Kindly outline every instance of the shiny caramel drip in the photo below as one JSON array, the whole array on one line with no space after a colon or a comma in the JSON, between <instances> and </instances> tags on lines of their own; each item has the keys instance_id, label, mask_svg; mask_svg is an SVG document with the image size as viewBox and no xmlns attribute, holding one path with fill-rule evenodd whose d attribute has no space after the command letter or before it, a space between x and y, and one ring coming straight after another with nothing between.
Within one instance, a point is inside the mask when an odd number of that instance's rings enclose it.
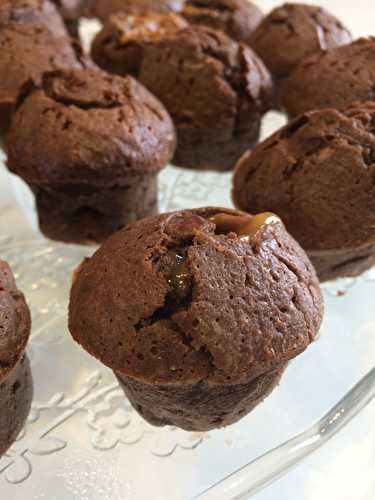
<instances>
[{"instance_id":1,"label":"shiny caramel drip","mask_svg":"<svg viewBox=\"0 0 375 500\"><path fill-rule=\"evenodd\" d=\"M173 268L171 273L168 279L168 283L172 289L170 298L174 302L180 303L184 301L190 295L191 291L192 281L190 273L184 260L180 255L176 255L176 264Z\"/></svg>"},{"instance_id":2,"label":"shiny caramel drip","mask_svg":"<svg viewBox=\"0 0 375 500\"><path fill-rule=\"evenodd\" d=\"M261 228L267 225L275 223L281 223L281 219L271 212L264 212L254 216L246 215L235 215L220 213L210 218L210 221L216 225L216 233L227 234L234 231L241 239L248 239L255 235Z\"/></svg>"}]
</instances>

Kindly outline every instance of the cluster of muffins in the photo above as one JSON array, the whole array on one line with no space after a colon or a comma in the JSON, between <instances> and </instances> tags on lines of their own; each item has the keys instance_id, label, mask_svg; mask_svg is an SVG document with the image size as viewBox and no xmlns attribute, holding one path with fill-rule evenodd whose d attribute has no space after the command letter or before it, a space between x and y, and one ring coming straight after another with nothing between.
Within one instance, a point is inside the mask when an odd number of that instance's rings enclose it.
<instances>
[{"instance_id":1,"label":"cluster of muffins","mask_svg":"<svg viewBox=\"0 0 375 500\"><path fill-rule=\"evenodd\" d=\"M113 371L133 406L149 423L202 431L232 424L251 411L276 387L289 362L301 353L317 338L324 311L319 281L361 274L375 264L375 105L373 92L375 39L353 40L349 30L334 16L321 7L302 4L284 4L266 15L249 0L5 0L0 7L0 43L8 48L0 54L0 106L9 170L23 179L34 192L40 228L46 237L68 243L103 244L91 259L86 259L75 273L70 302L69 327L74 340ZM177 166L201 170L234 171L232 192L235 209L201 208L158 215L158 173L170 162ZM78 21L81 16L98 18L104 25L93 41L89 56L79 45ZM271 109L282 111L292 121L259 144L263 116Z\"/></svg>"}]
</instances>

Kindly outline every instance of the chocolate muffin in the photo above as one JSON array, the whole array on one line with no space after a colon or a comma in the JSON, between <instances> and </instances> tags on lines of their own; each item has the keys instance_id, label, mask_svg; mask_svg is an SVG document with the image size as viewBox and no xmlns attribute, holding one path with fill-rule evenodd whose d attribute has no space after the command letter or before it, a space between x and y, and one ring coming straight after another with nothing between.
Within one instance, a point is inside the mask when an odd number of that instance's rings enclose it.
<instances>
[{"instance_id":1,"label":"chocolate muffin","mask_svg":"<svg viewBox=\"0 0 375 500\"><path fill-rule=\"evenodd\" d=\"M280 220L271 214L262 214L253 217L241 212L219 208L207 208L176 212L142 220L130 225L106 241L93 257L82 264L75 277L70 299L69 328L74 338L89 352L114 371L135 409L150 423L158 426L174 425L187 430L203 431L232 424L250 411L268 395L277 384L289 361L307 348L318 332L323 312L322 298L317 278L309 260L296 242L289 236Z\"/></svg>"},{"instance_id":2,"label":"chocolate muffin","mask_svg":"<svg viewBox=\"0 0 375 500\"><path fill-rule=\"evenodd\" d=\"M316 54L304 60L292 73L283 86L281 96L282 106L291 118L307 111L329 107L342 108L351 104L356 101L374 101L375 59L375 38L362 38L350 44Z\"/></svg>"},{"instance_id":3,"label":"chocolate muffin","mask_svg":"<svg viewBox=\"0 0 375 500\"><path fill-rule=\"evenodd\" d=\"M0 45L2 49L0 53L0 130L3 135L8 131L10 118L19 91L23 83L28 79L37 75L41 72L59 68L82 67L84 63L80 50L68 38L66 29L62 20L54 5L48 0L3 0L0 5Z\"/></svg>"},{"instance_id":4,"label":"chocolate muffin","mask_svg":"<svg viewBox=\"0 0 375 500\"><path fill-rule=\"evenodd\" d=\"M151 44L170 33L186 28L188 24L183 18L173 13L165 14L149 14L136 16L119 13L108 18L102 30L98 33L93 42L91 53L93 59L103 70L123 76L129 74L136 77L139 75L144 53L145 45Z\"/></svg>"},{"instance_id":5,"label":"chocolate muffin","mask_svg":"<svg viewBox=\"0 0 375 500\"><path fill-rule=\"evenodd\" d=\"M250 48L234 41L222 32L204 27L191 27L164 36L145 46L139 76L140 81L161 100L171 115L177 130L178 144L174 160L175 165L200 169L212 169L224 171L232 168L242 153L258 141L262 115L271 107L272 95L272 83L268 71Z\"/></svg>"},{"instance_id":6,"label":"chocolate muffin","mask_svg":"<svg viewBox=\"0 0 375 500\"><path fill-rule=\"evenodd\" d=\"M88 11L90 16L99 18L103 22L107 20L110 15L122 12L129 15L139 15L153 13L159 13L180 12L182 9L184 4L184 0L88 0L89 6Z\"/></svg>"},{"instance_id":7,"label":"chocolate muffin","mask_svg":"<svg viewBox=\"0 0 375 500\"><path fill-rule=\"evenodd\" d=\"M10 268L5 262L0 260L0 397L1 401L0 416L0 458L15 440L24 425L30 409L32 398L32 380L29 362L25 354L25 350L31 327L30 313L23 295L17 288Z\"/></svg>"},{"instance_id":8,"label":"chocolate muffin","mask_svg":"<svg viewBox=\"0 0 375 500\"><path fill-rule=\"evenodd\" d=\"M263 13L256 5L248 0L186 0L184 9L181 14L192 24L201 25L224 31L232 38L237 41L249 44L251 35L259 24L263 17Z\"/></svg>"},{"instance_id":9,"label":"chocolate muffin","mask_svg":"<svg viewBox=\"0 0 375 500\"><path fill-rule=\"evenodd\" d=\"M128 223L157 212L157 174L172 157L175 147L175 132L169 116L161 104L140 84L130 77L123 78L109 75L94 69L58 71L45 73L39 81L29 81L21 94L12 122L7 144L9 169L27 182L35 194L41 232L49 238L66 242L87 243L101 242L114 232Z\"/></svg>"},{"instance_id":10,"label":"chocolate muffin","mask_svg":"<svg viewBox=\"0 0 375 500\"><path fill-rule=\"evenodd\" d=\"M309 112L297 118L258 146L240 161L235 172L233 196L235 205L243 210L254 212L267 209L281 216L288 230L304 248L314 264L321 281L331 280L340 277L357 276L375 264L375 103L365 103L352 106L342 111L327 109Z\"/></svg>"},{"instance_id":11,"label":"chocolate muffin","mask_svg":"<svg viewBox=\"0 0 375 500\"><path fill-rule=\"evenodd\" d=\"M311 5L292 3L288 3L276 8L264 18L252 35L250 41L251 46L264 62L276 81L286 78L303 59L313 54L342 45L349 44L352 40L350 32L338 19L323 8Z\"/></svg>"}]
</instances>

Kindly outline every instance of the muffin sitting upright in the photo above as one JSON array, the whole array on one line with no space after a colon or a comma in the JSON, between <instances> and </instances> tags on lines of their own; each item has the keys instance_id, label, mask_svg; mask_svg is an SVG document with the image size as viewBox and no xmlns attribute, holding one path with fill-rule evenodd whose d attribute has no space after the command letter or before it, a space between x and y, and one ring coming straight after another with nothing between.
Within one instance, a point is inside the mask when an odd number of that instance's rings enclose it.
<instances>
[{"instance_id":1,"label":"muffin sitting upright","mask_svg":"<svg viewBox=\"0 0 375 500\"><path fill-rule=\"evenodd\" d=\"M305 59L291 74L283 86L281 94L281 105L291 118L307 111L329 107L340 109L351 104L356 101L374 101L375 61L375 38L362 38L350 44L320 53Z\"/></svg>"},{"instance_id":2,"label":"muffin sitting upright","mask_svg":"<svg viewBox=\"0 0 375 500\"><path fill-rule=\"evenodd\" d=\"M181 15L185 17L191 24L201 25L224 31L232 38L237 41L249 44L251 35L259 24L263 17L263 13L254 3L247 0L187 0Z\"/></svg>"},{"instance_id":3,"label":"muffin sitting upright","mask_svg":"<svg viewBox=\"0 0 375 500\"><path fill-rule=\"evenodd\" d=\"M10 268L6 262L0 260L0 398L1 402L0 411L0 458L15 440L24 425L30 409L33 389L29 362L25 354L26 345L29 337L31 324L29 311L23 295L17 288Z\"/></svg>"},{"instance_id":4,"label":"muffin sitting upright","mask_svg":"<svg viewBox=\"0 0 375 500\"><path fill-rule=\"evenodd\" d=\"M176 127L178 139L174 164L181 166L202 169L228 170L232 168L242 153L258 141L262 115L271 107L272 95L272 85L270 75L261 62L249 48L232 40L222 32L203 27L191 27L186 29L151 31L147 24L140 22L137 29L127 30L126 24L115 35L120 46L124 36L128 46L141 48L138 53L139 60L132 59L133 67L139 70L135 74L146 87L160 99L170 113ZM104 65L108 69L113 68L122 73L119 51ZM102 45L102 62L106 57L105 38L99 37ZM96 42L94 53L100 53L100 48ZM110 45L115 46L117 40L111 39ZM124 57L126 67L130 61Z\"/></svg>"},{"instance_id":5,"label":"muffin sitting upright","mask_svg":"<svg viewBox=\"0 0 375 500\"><path fill-rule=\"evenodd\" d=\"M184 4L184 0L88 0L88 12L91 17L96 17L104 22L113 14L121 12L127 15L139 15L155 13L160 14L174 12L178 12L182 10Z\"/></svg>"},{"instance_id":6,"label":"muffin sitting upright","mask_svg":"<svg viewBox=\"0 0 375 500\"><path fill-rule=\"evenodd\" d=\"M109 75L98 70L85 70L59 71L44 74L39 82L32 81L24 88L17 105L8 138L8 166L11 171L24 179L35 193L41 231L50 238L66 242L87 243L100 242L127 223L157 212L157 174L173 156L175 145L175 135L172 122L163 107L145 88L130 77L124 78Z\"/></svg>"},{"instance_id":7,"label":"muffin sitting upright","mask_svg":"<svg viewBox=\"0 0 375 500\"><path fill-rule=\"evenodd\" d=\"M338 19L321 7L303 4L291 4L287 3L275 9L268 15L264 19L252 35L250 41L251 46L264 62L276 81L285 79L300 62L308 56L334 47L350 43L352 38L350 33Z\"/></svg>"},{"instance_id":8,"label":"muffin sitting upright","mask_svg":"<svg viewBox=\"0 0 375 500\"><path fill-rule=\"evenodd\" d=\"M0 4L0 45L2 49L0 53L0 127L2 134L8 130L10 118L19 91L23 83L28 79L37 75L41 72L61 68L77 68L82 67L82 61L76 46L72 45L62 20L54 5L48 0L2 0Z\"/></svg>"},{"instance_id":9,"label":"muffin sitting upright","mask_svg":"<svg viewBox=\"0 0 375 500\"><path fill-rule=\"evenodd\" d=\"M351 107L341 112L331 109L310 112L297 118L261 144L239 162L235 175L233 196L236 207L248 211L271 210L281 216L291 234L295 237L308 253L322 281L348 276L357 276L375 264L375 102Z\"/></svg>"},{"instance_id":10,"label":"muffin sitting upright","mask_svg":"<svg viewBox=\"0 0 375 500\"><path fill-rule=\"evenodd\" d=\"M277 384L288 362L307 348L318 332L323 312L322 298L315 272L303 251L285 230L280 220L271 214L263 214L253 217L240 212L219 208L207 208L166 214L134 223L110 238L92 258L85 261L77 272L71 293L69 327L73 336L84 348L114 371L132 404L144 418L154 425L175 425L188 430L203 431L232 424L248 413L268 395Z\"/></svg>"}]
</instances>

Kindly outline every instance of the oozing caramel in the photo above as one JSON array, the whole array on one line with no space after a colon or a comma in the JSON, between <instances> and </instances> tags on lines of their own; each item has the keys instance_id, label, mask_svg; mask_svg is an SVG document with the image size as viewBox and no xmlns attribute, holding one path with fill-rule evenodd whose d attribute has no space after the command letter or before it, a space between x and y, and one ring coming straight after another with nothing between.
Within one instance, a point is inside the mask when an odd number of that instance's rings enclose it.
<instances>
[{"instance_id":1,"label":"oozing caramel","mask_svg":"<svg viewBox=\"0 0 375 500\"><path fill-rule=\"evenodd\" d=\"M173 268L171 273L168 279L168 283L172 288L170 297L173 301L178 303L183 301L190 295L191 289L191 276L183 257L176 255L176 264Z\"/></svg>"},{"instance_id":2,"label":"oozing caramel","mask_svg":"<svg viewBox=\"0 0 375 500\"><path fill-rule=\"evenodd\" d=\"M281 219L271 212L264 212L254 216L246 215L235 215L220 213L210 218L210 221L216 225L216 232L220 234L227 234L234 231L241 239L248 239L255 235L261 228L267 225L275 223L281 223Z\"/></svg>"}]
</instances>

